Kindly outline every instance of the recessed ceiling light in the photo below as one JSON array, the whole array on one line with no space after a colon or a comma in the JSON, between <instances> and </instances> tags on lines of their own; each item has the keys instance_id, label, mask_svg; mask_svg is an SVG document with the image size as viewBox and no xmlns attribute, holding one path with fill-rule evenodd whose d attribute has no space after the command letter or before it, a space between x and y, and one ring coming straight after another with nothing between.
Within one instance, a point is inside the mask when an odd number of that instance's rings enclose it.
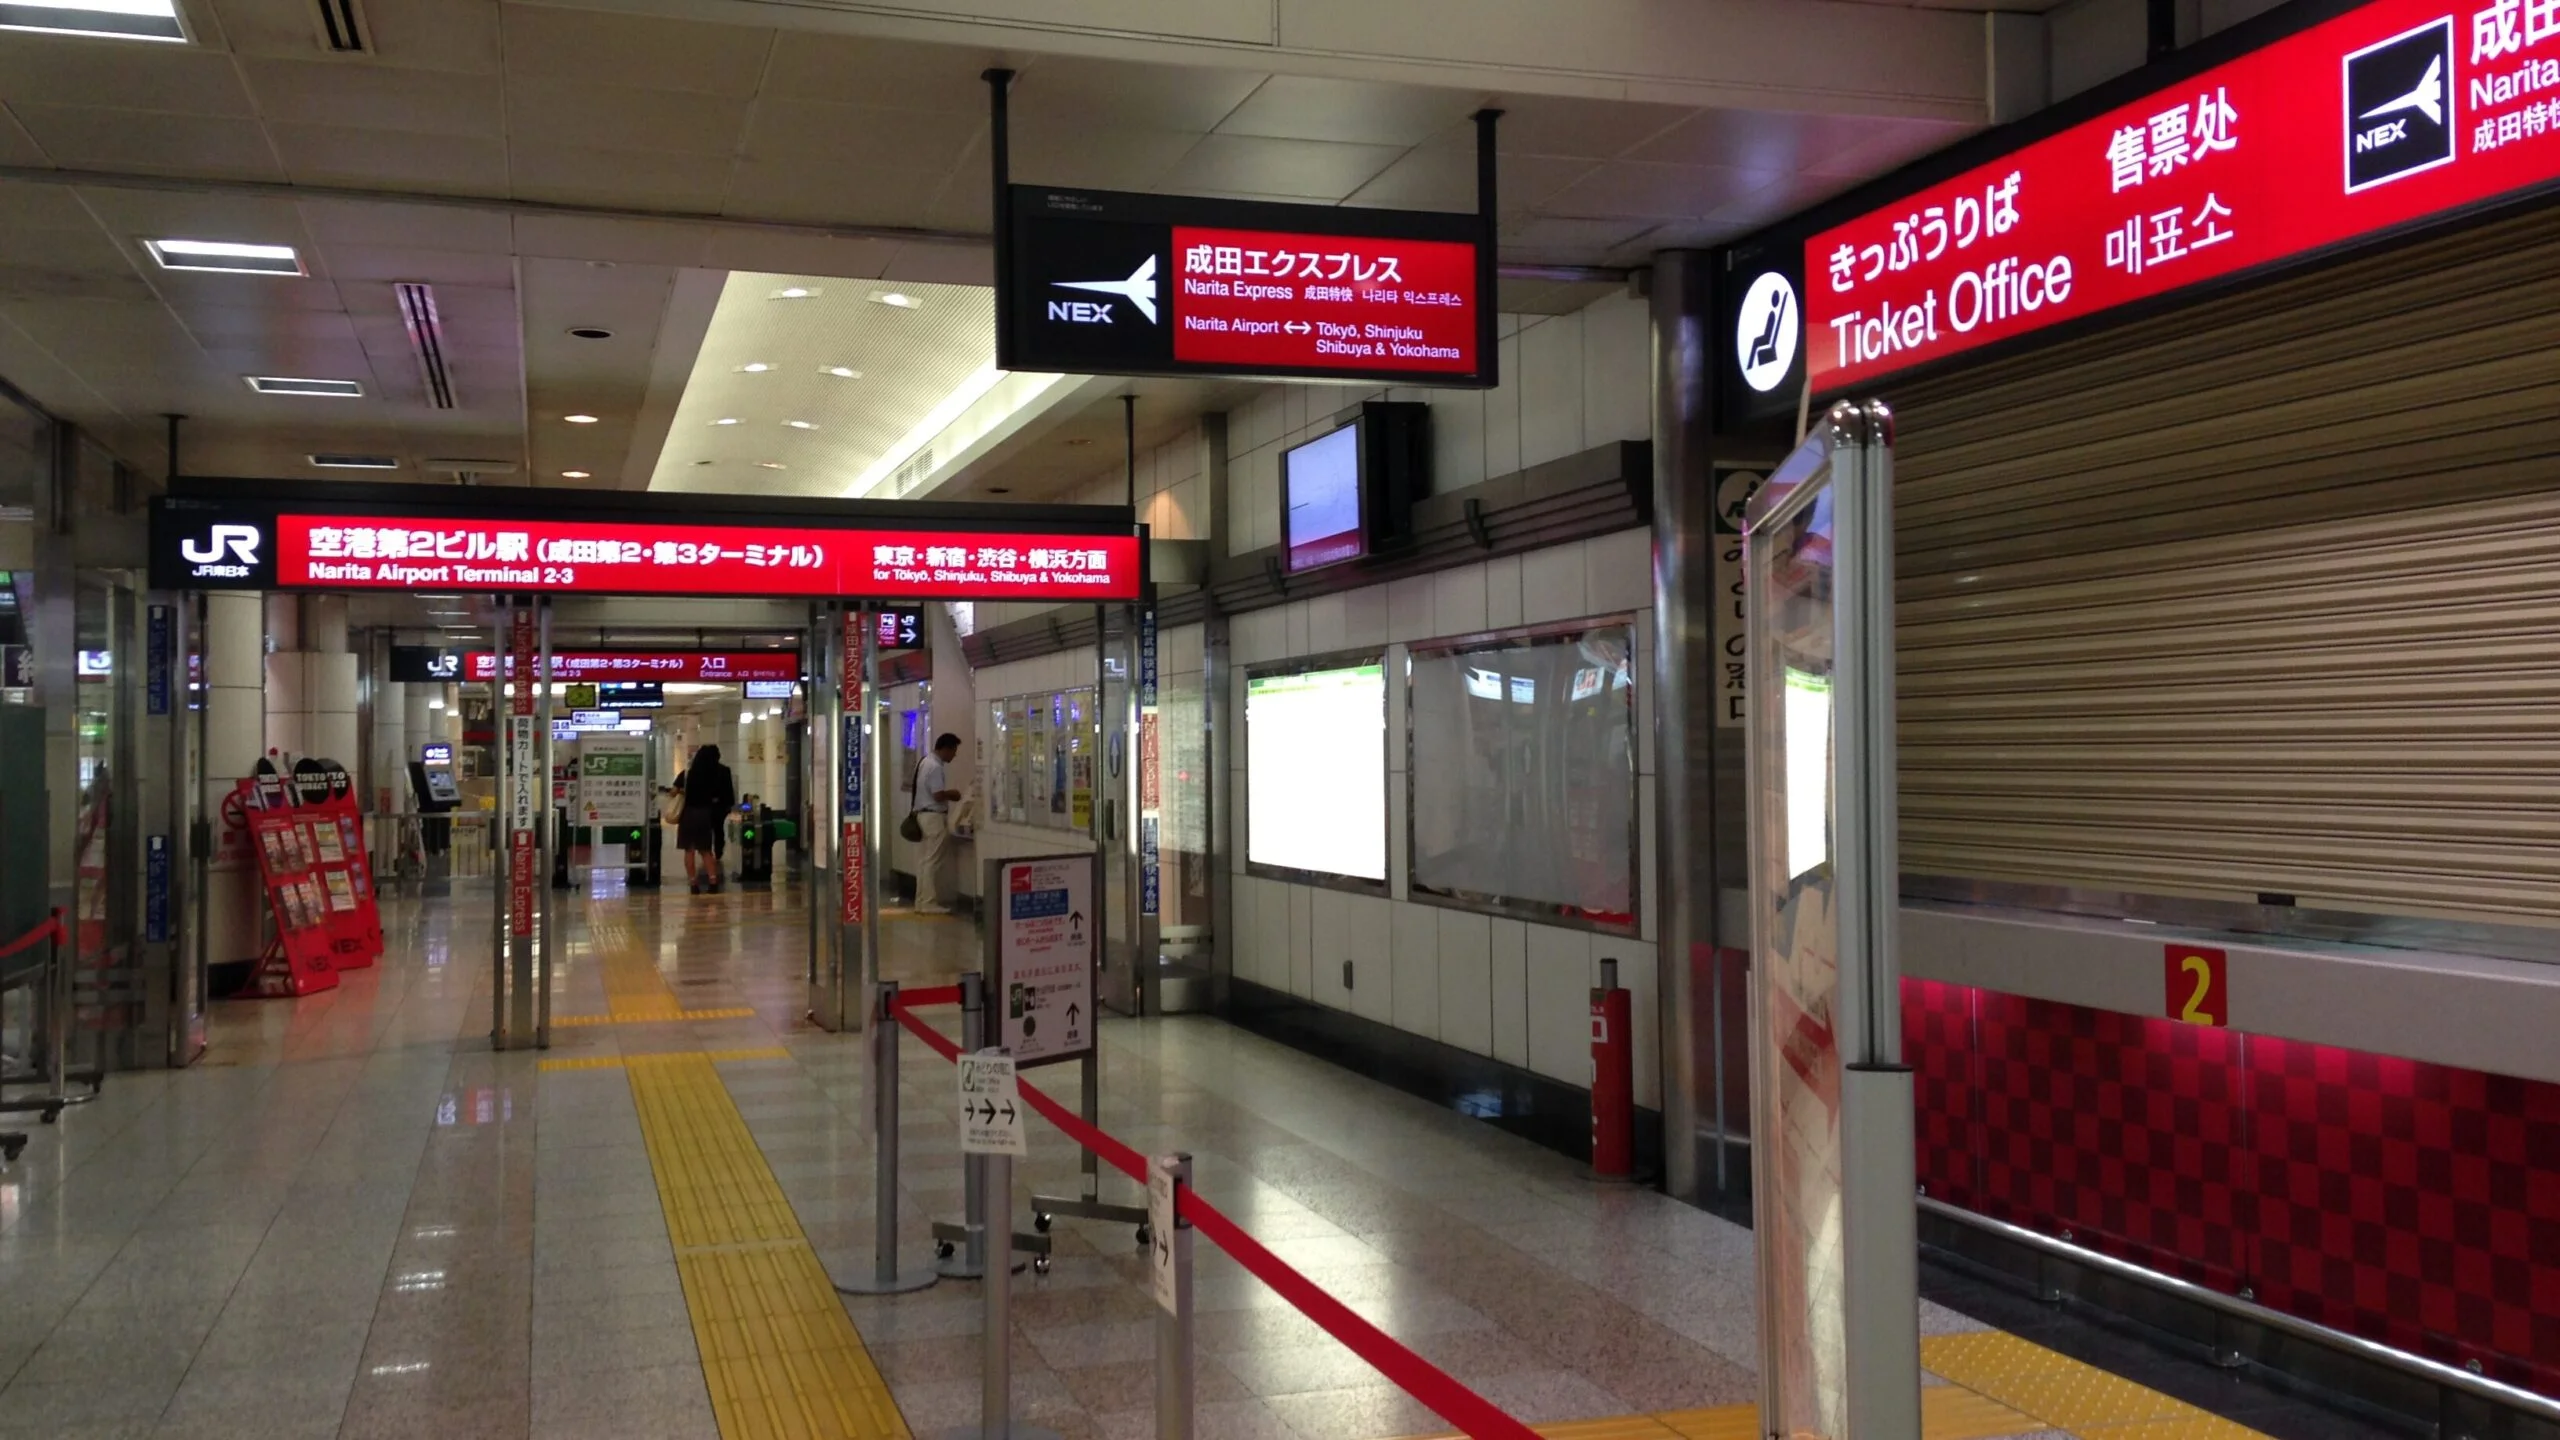
<instances>
[{"instance_id":1,"label":"recessed ceiling light","mask_svg":"<svg viewBox=\"0 0 2560 1440\"><path fill-rule=\"evenodd\" d=\"M701 467L710 466L716 463L713 459L697 459L691 463L697 467Z\"/></svg>"},{"instance_id":2,"label":"recessed ceiling light","mask_svg":"<svg viewBox=\"0 0 2560 1440\"><path fill-rule=\"evenodd\" d=\"M751 362L737 367L740 373L759 374L769 371L773 366L765 362Z\"/></svg>"},{"instance_id":3,"label":"recessed ceiling light","mask_svg":"<svg viewBox=\"0 0 2560 1440\"><path fill-rule=\"evenodd\" d=\"M775 470L781 470L787 468L783 462L773 461L758 462L760 468Z\"/></svg>"},{"instance_id":4,"label":"recessed ceiling light","mask_svg":"<svg viewBox=\"0 0 2560 1440\"><path fill-rule=\"evenodd\" d=\"M0 30L15 30L105 38L184 43L187 38L174 0L10 0L0 4Z\"/></svg>"},{"instance_id":5,"label":"recessed ceiling light","mask_svg":"<svg viewBox=\"0 0 2560 1440\"><path fill-rule=\"evenodd\" d=\"M598 417L590 414L575 413L562 416L563 420L567 423L584 425L598 423Z\"/></svg>"},{"instance_id":6,"label":"recessed ceiling light","mask_svg":"<svg viewBox=\"0 0 2560 1440\"><path fill-rule=\"evenodd\" d=\"M607 328L592 326L571 327L567 332L572 337L590 340L612 339L614 332Z\"/></svg>"},{"instance_id":7,"label":"recessed ceiling light","mask_svg":"<svg viewBox=\"0 0 2560 1440\"><path fill-rule=\"evenodd\" d=\"M397 469L400 462L395 456L316 453L306 456L314 467L377 470Z\"/></svg>"},{"instance_id":8,"label":"recessed ceiling light","mask_svg":"<svg viewBox=\"0 0 2560 1440\"><path fill-rule=\"evenodd\" d=\"M293 246L169 238L143 239L143 246L165 270L282 275L302 275L305 270ZM22 4L0 4L0 17L24 8ZM0 28L14 28L1 23Z\"/></svg>"},{"instance_id":9,"label":"recessed ceiling light","mask_svg":"<svg viewBox=\"0 0 2560 1440\"><path fill-rule=\"evenodd\" d=\"M790 428L805 430L813 430L819 427L817 423L801 419L793 419L785 422Z\"/></svg>"},{"instance_id":10,"label":"recessed ceiling light","mask_svg":"<svg viewBox=\"0 0 2560 1440\"><path fill-rule=\"evenodd\" d=\"M364 392L361 383L354 380L303 377L261 376L244 376L244 381L255 391L262 394L339 397L361 397Z\"/></svg>"},{"instance_id":11,"label":"recessed ceiling light","mask_svg":"<svg viewBox=\"0 0 2560 1440\"><path fill-rule=\"evenodd\" d=\"M562 478L577 480L590 478L590 471L574 470L565 470L561 472Z\"/></svg>"},{"instance_id":12,"label":"recessed ceiling light","mask_svg":"<svg viewBox=\"0 0 2560 1440\"><path fill-rule=\"evenodd\" d=\"M816 297L824 293L821 288L794 285L770 291L769 298L779 300L796 300Z\"/></svg>"},{"instance_id":13,"label":"recessed ceiling light","mask_svg":"<svg viewBox=\"0 0 2560 1440\"><path fill-rule=\"evenodd\" d=\"M996 486L990 486L986 492L993 495L1000 495L1012 493L1010 487Z\"/></svg>"},{"instance_id":14,"label":"recessed ceiling light","mask_svg":"<svg viewBox=\"0 0 2560 1440\"><path fill-rule=\"evenodd\" d=\"M858 379L863 378L861 371L842 365L821 367L821 373L837 378L850 379Z\"/></svg>"},{"instance_id":15,"label":"recessed ceiling light","mask_svg":"<svg viewBox=\"0 0 2560 1440\"><path fill-rule=\"evenodd\" d=\"M894 290L874 291L869 298L875 303L899 309L911 309L920 308L923 302L920 298L906 292Z\"/></svg>"},{"instance_id":16,"label":"recessed ceiling light","mask_svg":"<svg viewBox=\"0 0 2560 1440\"><path fill-rule=\"evenodd\" d=\"M741 423L738 417L722 417L710 422L716 426L731 426Z\"/></svg>"}]
</instances>

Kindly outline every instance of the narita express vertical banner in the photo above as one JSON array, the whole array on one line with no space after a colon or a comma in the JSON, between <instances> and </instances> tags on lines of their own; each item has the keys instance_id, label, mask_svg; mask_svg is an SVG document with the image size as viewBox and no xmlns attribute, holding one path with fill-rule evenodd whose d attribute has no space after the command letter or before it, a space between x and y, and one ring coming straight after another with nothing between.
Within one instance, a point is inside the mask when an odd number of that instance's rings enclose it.
<instances>
[{"instance_id":1,"label":"narita express vertical banner","mask_svg":"<svg viewBox=\"0 0 2560 1440\"><path fill-rule=\"evenodd\" d=\"M2370 0L1814 235L1802 242L1803 347L1812 389L1822 393L2240 272L2308 256L2546 187L2560 177L2560 4L2549 0ZM1794 397L1793 387L1752 381L1754 389ZM1765 344L1741 363L1770 358Z\"/></svg>"}]
</instances>

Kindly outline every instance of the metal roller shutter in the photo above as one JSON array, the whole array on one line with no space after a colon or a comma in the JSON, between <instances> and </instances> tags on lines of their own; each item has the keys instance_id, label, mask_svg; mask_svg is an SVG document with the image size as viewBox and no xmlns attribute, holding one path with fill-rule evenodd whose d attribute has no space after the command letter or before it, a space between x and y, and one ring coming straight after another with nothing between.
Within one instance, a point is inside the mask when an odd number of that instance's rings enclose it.
<instances>
[{"instance_id":1,"label":"metal roller shutter","mask_svg":"<svg viewBox=\"0 0 2560 1440\"><path fill-rule=\"evenodd\" d=\"M2560 210L2545 209L1926 383L1890 397L1898 408L1903 834L1905 874L2245 901L2276 891L2311 909L2560 925L2560 360Z\"/></svg>"}]
</instances>

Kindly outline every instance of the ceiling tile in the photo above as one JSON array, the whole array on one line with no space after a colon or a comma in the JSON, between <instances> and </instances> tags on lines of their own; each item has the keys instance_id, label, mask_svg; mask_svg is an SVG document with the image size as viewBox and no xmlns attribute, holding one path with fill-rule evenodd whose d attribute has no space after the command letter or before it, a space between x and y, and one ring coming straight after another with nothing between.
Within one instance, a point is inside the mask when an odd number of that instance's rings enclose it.
<instances>
[{"instance_id":1,"label":"ceiling tile","mask_svg":"<svg viewBox=\"0 0 2560 1440\"><path fill-rule=\"evenodd\" d=\"M286 178L259 124L250 120L11 101L10 109L55 165L205 177L280 180Z\"/></svg>"},{"instance_id":2,"label":"ceiling tile","mask_svg":"<svg viewBox=\"0 0 2560 1440\"><path fill-rule=\"evenodd\" d=\"M727 156L610 150L536 144L519 140L510 147L511 192L519 199L702 213L717 211L734 163Z\"/></svg>"},{"instance_id":3,"label":"ceiling tile","mask_svg":"<svg viewBox=\"0 0 2560 1440\"><path fill-rule=\"evenodd\" d=\"M57 260L42 241L66 238L71 232L55 231L0 232L0 302L47 297L156 304L156 296L117 254L115 269L98 263L95 255L76 250Z\"/></svg>"},{"instance_id":4,"label":"ceiling tile","mask_svg":"<svg viewBox=\"0 0 2560 1440\"><path fill-rule=\"evenodd\" d=\"M1614 158L1696 113L1693 107L1541 95L1511 95L1492 102L1504 112L1497 126L1497 149L1509 153L1599 159Z\"/></svg>"},{"instance_id":5,"label":"ceiling tile","mask_svg":"<svg viewBox=\"0 0 2560 1440\"><path fill-rule=\"evenodd\" d=\"M705 257L718 231L714 225L587 218L575 216L522 215L514 218L516 252L526 256L659 265L690 266L720 263Z\"/></svg>"},{"instance_id":6,"label":"ceiling tile","mask_svg":"<svg viewBox=\"0 0 2560 1440\"><path fill-rule=\"evenodd\" d=\"M1260 72L1161 66L1050 55L1030 63L1013 83L1010 109L1017 133L1037 126L1147 128L1200 133L1211 131L1266 79Z\"/></svg>"},{"instance_id":7,"label":"ceiling tile","mask_svg":"<svg viewBox=\"0 0 2560 1440\"><path fill-rule=\"evenodd\" d=\"M985 69L1003 63L997 51L888 41L862 36L796 34L775 49L763 92L769 97L839 101L854 99L867 106L984 118L989 108L988 90L980 75Z\"/></svg>"},{"instance_id":8,"label":"ceiling tile","mask_svg":"<svg viewBox=\"0 0 2560 1440\"><path fill-rule=\"evenodd\" d=\"M1167 188L1182 192L1216 191L1313 200L1339 201L1370 181L1400 156L1394 147L1267 139L1213 134L1203 138L1167 175Z\"/></svg>"},{"instance_id":9,"label":"ceiling tile","mask_svg":"<svg viewBox=\"0 0 2560 1440\"><path fill-rule=\"evenodd\" d=\"M994 284L992 247L977 245L906 243L897 246L883 271L882 278L907 283L938 283L990 287Z\"/></svg>"},{"instance_id":10,"label":"ceiling tile","mask_svg":"<svg viewBox=\"0 0 2560 1440\"><path fill-rule=\"evenodd\" d=\"M1476 158L1472 149L1435 145L1410 150L1348 198L1347 204L1418 209L1472 211L1476 206ZM1503 213L1533 209L1596 168L1596 162L1581 159L1503 154L1497 156L1497 204Z\"/></svg>"},{"instance_id":11,"label":"ceiling tile","mask_svg":"<svg viewBox=\"0 0 2560 1440\"><path fill-rule=\"evenodd\" d=\"M760 160L825 159L852 150L895 156L903 166L932 170L945 170L973 151L987 126L983 119L972 122L951 115L909 110L880 109L796 99L760 100L742 153Z\"/></svg>"},{"instance_id":12,"label":"ceiling tile","mask_svg":"<svg viewBox=\"0 0 2560 1440\"><path fill-rule=\"evenodd\" d=\"M1818 168L1837 163L1858 147L1873 140L1884 122L1872 117L1721 109L1703 110L1627 153L1630 160L1722 167L1767 175Z\"/></svg>"},{"instance_id":13,"label":"ceiling tile","mask_svg":"<svg viewBox=\"0 0 2560 1440\"><path fill-rule=\"evenodd\" d=\"M1701 218L1766 183L1768 177L1717 168L1617 161L1606 163L1550 199L1545 208L1562 215L1668 219Z\"/></svg>"},{"instance_id":14,"label":"ceiling tile","mask_svg":"<svg viewBox=\"0 0 2560 1440\"><path fill-rule=\"evenodd\" d=\"M717 232L699 263L708 268L792 273L833 277L869 278L878 277L897 247L889 242L730 227Z\"/></svg>"},{"instance_id":15,"label":"ceiling tile","mask_svg":"<svg viewBox=\"0 0 2560 1440\"><path fill-rule=\"evenodd\" d=\"M212 308L230 306L253 306L261 309L336 312L345 309L338 287L329 279L254 275L193 274L154 271L146 276L153 291L172 308Z\"/></svg>"},{"instance_id":16,"label":"ceiling tile","mask_svg":"<svg viewBox=\"0 0 2560 1440\"><path fill-rule=\"evenodd\" d=\"M172 306L180 321L208 351L218 351L239 342L271 343L283 340L335 342L349 348L360 348L351 322L343 312L262 307L251 305L217 306Z\"/></svg>"},{"instance_id":17,"label":"ceiling tile","mask_svg":"<svg viewBox=\"0 0 2560 1440\"><path fill-rule=\"evenodd\" d=\"M660 152L727 157L737 153L751 102L740 96L597 84L557 78L530 78L519 75L509 80L506 96L507 129L516 142L577 149Z\"/></svg>"},{"instance_id":18,"label":"ceiling tile","mask_svg":"<svg viewBox=\"0 0 2560 1440\"><path fill-rule=\"evenodd\" d=\"M342 286L363 282L415 281L436 284L465 284L501 288L513 284L513 262L509 257L481 252L453 251L365 244L322 246L330 276Z\"/></svg>"},{"instance_id":19,"label":"ceiling tile","mask_svg":"<svg viewBox=\"0 0 2560 1440\"><path fill-rule=\"evenodd\" d=\"M317 60L243 59L240 64L268 120L498 139L505 135L499 83L495 76L474 76Z\"/></svg>"},{"instance_id":20,"label":"ceiling tile","mask_svg":"<svg viewBox=\"0 0 2560 1440\"><path fill-rule=\"evenodd\" d=\"M14 109L22 102L112 107L201 116L248 117L257 113L228 55L192 46L132 44L13 34L0 44L0 93Z\"/></svg>"},{"instance_id":21,"label":"ceiling tile","mask_svg":"<svg viewBox=\"0 0 2560 1440\"><path fill-rule=\"evenodd\" d=\"M1482 105L1482 96L1467 92L1308 76L1272 75L1218 124L1218 133L1278 138L1409 147L1462 124Z\"/></svg>"},{"instance_id":22,"label":"ceiling tile","mask_svg":"<svg viewBox=\"0 0 2560 1440\"><path fill-rule=\"evenodd\" d=\"M413 245L425 248L499 254L511 253L514 241L509 218L502 214L450 206L337 201L301 201L299 207L310 235L321 243Z\"/></svg>"},{"instance_id":23,"label":"ceiling tile","mask_svg":"<svg viewBox=\"0 0 2560 1440\"><path fill-rule=\"evenodd\" d=\"M17 269L70 274L105 275L134 278L135 272L130 254L111 240L92 223L75 228L19 225L17 214L0 210L7 220L0 224L0 262Z\"/></svg>"},{"instance_id":24,"label":"ceiling tile","mask_svg":"<svg viewBox=\"0 0 2560 1440\"><path fill-rule=\"evenodd\" d=\"M1843 155L1839 165L1825 172L1860 181L1879 176L1980 132L1986 127L1974 124L1905 119L1878 121L1873 138Z\"/></svg>"},{"instance_id":25,"label":"ceiling tile","mask_svg":"<svg viewBox=\"0 0 2560 1440\"><path fill-rule=\"evenodd\" d=\"M1136 190L1153 189L1199 141L1200 135L1163 130L1122 127L1081 126L1077 127L1015 127L1010 158L1013 175L1020 182L1070 187Z\"/></svg>"},{"instance_id":26,"label":"ceiling tile","mask_svg":"<svg viewBox=\"0 0 2560 1440\"><path fill-rule=\"evenodd\" d=\"M299 209L292 201L250 196L84 186L76 192L82 204L109 233L123 238L164 236L304 245L310 240Z\"/></svg>"},{"instance_id":27,"label":"ceiling tile","mask_svg":"<svg viewBox=\"0 0 2560 1440\"><path fill-rule=\"evenodd\" d=\"M1656 221L1641 219L1540 216L1528 217L1502 226L1501 245L1504 258L1555 263L1588 263L1600 254L1659 228Z\"/></svg>"},{"instance_id":28,"label":"ceiling tile","mask_svg":"<svg viewBox=\"0 0 2560 1440\"><path fill-rule=\"evenodd\" d=\"M756 94L775 35L767 29L532 5L511 5L504 8L503 37L506 70L511 78L581 80L603 84L745 96Z\"/></svg>"},{"instance_id":29,"label":"ceiling tile","mask_svg":"<svg viewBox=\"0 0 2560 1440\"><path fill-rule=\"evenodd\" d=\"M868 155L848 153L831 162L747 160L737 165L721 212L742 217L826 223L912 225L939 193L946 177L939 172L903 168Z\"/></svg>"},{"instance_id":30,"label":"ceiling tile","mask_svg":"<svg viewBox=\"0 0 2560 1440\"><path fill-rule=\"evenodd\" d=\"M376 189L413 189L470 194L503 194L507 175L508 146L500 140L344 127L275 123L268 128L294 182L305 184L343 184Z\"/></svg>"},{"instance_id":31,"label":"ceiling tile","mask_svg":"<svg viewBox=\"0 0 2560 1440\"><path fill-rule=\"evenodd\" d=\"M0 163L36 166L45 166L52 163L24 128L4 110L0 110Z\"/></svg>"},{"instance_id":32,"label":"ceiling tile","mask_svg":"<svg viewBox=\"0 0 2560 1440\"><path fill-rule=\"evenodd\" d=\"M14 229L65 229L96 233L98 223L71 186L31 181L0 181L0 223Z\"/></svg>"},{"instance_id":33,"label":"ceiling tile","mask_svg":"<svg viewBox=\"0 0 2560 1440\"><path fill-rule=\"evenodd\" d=\"M363 11L371 29L371 45L383 64L494 75L500 68L500 7L495 0L364 0Z\"/></svg>"}]
</instances>

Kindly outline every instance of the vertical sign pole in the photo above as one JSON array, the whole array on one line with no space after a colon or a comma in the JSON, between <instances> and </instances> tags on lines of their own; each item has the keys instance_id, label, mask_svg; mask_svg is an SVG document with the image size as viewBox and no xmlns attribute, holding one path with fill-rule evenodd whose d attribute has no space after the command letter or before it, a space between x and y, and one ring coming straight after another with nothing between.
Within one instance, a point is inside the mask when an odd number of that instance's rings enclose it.
<instances>
[{"instance_id":1,"label":"vertical sign pole","mask_svg":"<svg viewBox=\"0 0 2560 1440\"><path fill-rule=\"evenodd\" d=\"M492 1014L491 1037L493 1050L508 1048L509 892L493 878L505 861L512 787L509 769L511 762L511 738L499 699L508 647L510 606L503 600L492 633L491 723L493 728L490 751L494 764L497 804L490 815L486 841L493 877L492 936Z\"/></svg>"},{"instance_id":2,"label":"vertical sign pole","mask_svg":"<svg viewBox=\"0 0 2560 1440\"><path fill-rule=\"evenodd\" d=\"M824 781L828 778L822 763L826 738L833 730L828 726L826 648L828 606L812 603L801 642L801 671L809 678L800 778L806 813L798 817L803 827L799 871L807 907L809 959L807 977L811 1018L826 1030L840 1029L824 1000L830 953L825 907L817 896L816 879L823 872L818 860L830 827L817 823L826 808Z\"/></svg>"},{"instance_id":3,"label":"vertical sign pole","mask_svg":"<svg viewBox=\"0 0 2560 1440\"><path fill-rule=\"evenodd\" d=\"M551 599L546 595L535 602L538 607L538 634L535 683L537 693L536 720L541 767L541 811L538 830L537 873L540 877L536 942L534 1043L537 1050L550 1048L552 970L557 943L556 927L560 900L548 892L554 857L569 841L560 824L561 813L553 798L554 737L552 730L551 642L550 637Z\"/></svg>"},{"instance_id":4,"label":"vertical sign pole","mask_svg":"<svg viewBox=\"0 0 2560 1440\"><path fill-rule=\"evenodd\" d=\"M1487 108L1474 113L1477 138L1477 192L1479 228L1476 275L1477 343L1481 384L1489 389L1500 380L1500 348L1497 245L1498 231L1496 126L1502 110Z\"/></svg>"},{"instance_id":5,"label":"vertical sign pole","mask_svg":"<svg viewBox=\"0 0 2560 1440\"><path fill-rule=\"evenodd\" d=\"M1009 159L1009 84L1015 73L1007 68L989 68L981 74L990 91L992 208L999 300L1011 291L1010 279L1003 272L1011 259L1011 209ZM1014 369L1015 338L1012 333L1009 306L999 302L996 308L996 365L1001 369Z\"/></svg>"},{"instance_id":6,"label":"vertical sign pole","mask_svg":"<svg viewBox=\"0 0 2560 1440\"><path fill-rule=\"evenodd\" d=\"M865 993L881 978L880 908L885 888L889 843L888 716L886 691L874 684L879 653L878 626L879 612L865 612L861 617L860 681L865 695L865 730L864 839L871 849L863 858L861 990Z\"/></svg>"},{"instance_id":7,"label":"vertical sign pole","mask_svg":"<svg viewBox=\"0 0 2560 1440\"><path fill-rule=\"evenodd\" d=\"M1158 676L1158 621L1151 585L1140 606L1138 640L1136 779L1138 827L1138 893L1133 924L1139 968L1136 976L1142 1011L1152 1016L1164 1014L1162 986L1160 830L1162 814L1160 766L1160 700Z\"/></svg>"},{"instance_id":8,"label":"vertical sign pole","mask_svg":"<svg viewBox=\"0 0 2560 1440\"><path fill-rule=\"evenodd\" d=\"M865 726L863 612L859 606L848 605L839 612L835 645L838 670L838 742L839 832L837 918L839 940L837 977L831 990L840 1014L851 1008L845 997L866 992L874 969L864 944L869 878L869 843L865 812Z\"/></svg>"},{"instance_id":9,"label":"vertical sign pole","mask_svg":"<svg viewBox=\"0 0 2560 1440\"><path fill-rule=\"evenodd\" d=\"M509 1035L530 1036L534 1028L533 1005L536 888L538 873L536 824L549 795L536 735L535 674L537 659L536 619L530 597L522 597L509 614L508 640L496 687L502 693L512 686L506 711L508 852L507 929L509 944Z\"/></svg>"}]
</instances>

